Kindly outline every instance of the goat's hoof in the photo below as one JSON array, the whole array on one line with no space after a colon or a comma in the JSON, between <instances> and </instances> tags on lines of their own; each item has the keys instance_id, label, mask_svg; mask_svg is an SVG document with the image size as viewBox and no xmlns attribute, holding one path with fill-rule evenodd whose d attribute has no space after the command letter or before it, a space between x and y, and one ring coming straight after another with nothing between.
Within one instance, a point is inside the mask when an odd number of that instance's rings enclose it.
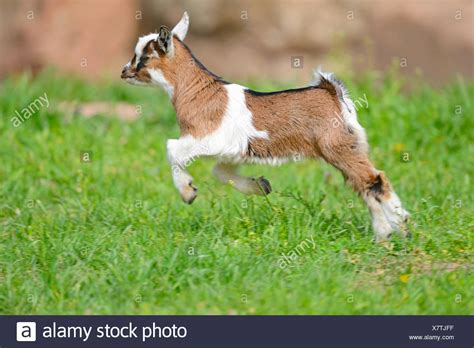
<instances>
[{"instance_id":1,"label":"goat's hoof","mask_svg":"<svg viewBox=\"0 0 474 348\"><path fill-rule=\"evenodd\" d=\"M182 198L185 203L190 204L196 199L198 190L190 181L189 185L183 188L180 193Z\"/></svg>"},{"instance_id":2,"label":"goat's hoof","mask_svg":"<svg viewBox=\"0 0 474 348\"><path fill-rule=\"evenodd\" d=\"M270 182L265 178L262 176L260 176L260 177L256 179L257 184L259 187L259 188L264 195L266 195L270 194L272 190Z\"/></svg>"},{"instance_id":3,"label":"goat's hoof","mask_svg":"<svg viewBox=\"0 0 474 348\"><path fill-rule=\"evenodd\" d=\"M381 244L385 244L389 242L392 236L392 232L386 234L382 234L376 235L375 240L376 243Z\"/></svg>"},{"instance_id":4,"label":"goat's hoof","mask_svg":"<svg viewBox=\"0 0 474 348\"><path fill-rule=\"evenodd\" d=\"M401 217L401 222L400 222L398 230L400 235L405 238L413 236L412 235L409 226L411 222L411 216L407 211L403 210Z\"/></svg>"},{"instance_id":5,"label":"goat's hoof","mask_svg":"<svg viewBox=\"0 0 474 348\"><path fill-rule=\"evenodd\" d=\"M408 226L407 222L404 222L399 231L399 234L404 238L411 238L412 236L412 234Z\"/></svg>"}]
</instances>

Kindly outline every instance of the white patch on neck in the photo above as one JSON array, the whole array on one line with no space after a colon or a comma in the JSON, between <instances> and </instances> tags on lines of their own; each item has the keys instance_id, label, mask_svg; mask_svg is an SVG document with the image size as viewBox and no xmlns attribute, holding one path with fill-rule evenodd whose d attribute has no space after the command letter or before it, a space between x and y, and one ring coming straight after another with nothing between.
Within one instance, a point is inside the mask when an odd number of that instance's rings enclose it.
<instances>
[{"instance_id":1,"label":"white patch on neck","mask_svg":"<svg viewBox=\"0 0 474 348\"><path fill-rule=\"evenodd\" d=\"M259 138L268 139L268 133L265 131L258 131L253 125L251 112L248 108L245 100L244 87L236 84L231 84L223 86L227 92L227 106L220 126L213 132L201 138L195 138L189 134L179 139L187 153L182 156L191 156L188 154L199 153L199 155L216 156L223 158L229 161L238 162L242 160L248 150L248 144L250 140Z\"/></svg>"},{"instance_id":2,"label":"white patch on neck","mask_svg":"<svg viewBox=\"0 0 474 348\"><path fill-rule=\"evenodd\" d=\"M215 131L206 137L209 144L209 148L218 155L222 157L237 158L245 155L248 149L249 140L256 138L268 139L268 135L266 131L257 131L253 125L252 119L253 117L251 111L248 109L245 98L245 87L235 84L229 84L224 86L227 91L227 107L220 127Z\"/></svg>"},{"instance_id":3,"label":"white patch on neck","mask_svg":"<svg viewBox=\"0 0 474 348\"><path fill-rule=\"evenodd\" d=\"M165 90L168 94L170 99L172 98L174 89L172 85L169 82L164 76L161 70L157 69L148 69L153 84L158 85L165 89Z\"/></svg>"}]
</instances>

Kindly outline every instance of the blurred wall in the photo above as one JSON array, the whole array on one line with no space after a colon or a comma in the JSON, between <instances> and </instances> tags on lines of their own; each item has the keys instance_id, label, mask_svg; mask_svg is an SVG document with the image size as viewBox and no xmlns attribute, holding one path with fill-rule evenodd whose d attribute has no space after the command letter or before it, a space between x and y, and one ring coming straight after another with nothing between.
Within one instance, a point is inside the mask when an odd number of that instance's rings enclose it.
<instances>
[{"instance_id":1,"label":"blurred wall","mask_svg":"<svg viewBox=\"0 0 474 348\"><path fill-rule=\"evenodd\" d=\"M0 0L0 46L4 52L0 61L0 77L5 77L7 73L28 69L36 71L46 66L55 66L64 71L72 71L87 76L94 77L106 72L115 71L116 75L120 64L128 58L132 41L136 39L137 31L137 22L132 18L136 8L136 1L122 0Z\"/></svg>"},{"instance_id":2,"label":"blurred wall","mask_svg":"<svg viewBox=\"0 0 474 348\"><path fill-rule=\"evenodd\" d=\"M8 73L29 68L36 71L46 66L51 65L89 77L104 75L118 76L123 65L130 59L137 36L157 30L162 23L172 28L186 9L192 20L186 41L198 58L212 71L228 79L236 78L265 77L277 80L289 79L307 82L311 69L320 64L326 69L356 73L370 68L385 69L391 64L399 64L403 73L412 74L418 69L432 82L438 84L448 81L456 72L469 77L473 77L473 0L440 1L436 0L375 0L353 1L315 0L122 0L2 0L0 15L0 46L4 52L0 65L0 77L5 77ZM302 65L295 64L297 58Z\"/></svg>"}]
</instances>

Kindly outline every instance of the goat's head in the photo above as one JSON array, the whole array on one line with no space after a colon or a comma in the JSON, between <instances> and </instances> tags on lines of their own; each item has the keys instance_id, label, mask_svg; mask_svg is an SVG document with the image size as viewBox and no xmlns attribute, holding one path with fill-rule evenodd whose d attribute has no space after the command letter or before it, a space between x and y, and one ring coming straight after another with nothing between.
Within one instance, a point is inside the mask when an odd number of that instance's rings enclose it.
<instances>
[{"instance_id":1,"label":"goat's head","mask_svg":"<svg viewBox=\"0 0 474 348\"><path fill-rule=\"evenodd\" d=\"M175 60L175 39L184 40L189 26L189 15L185 12L179 22L171 31L165 26L161 26L159 32L140 37L136 45L134 55L131 61L126 64L122 71L121 78L130 84L139 85L159 85L165 88L171 95L172 91L172 87L169 82L164 76L167 70L172 69Z\"/></svg>"}]
</instances>

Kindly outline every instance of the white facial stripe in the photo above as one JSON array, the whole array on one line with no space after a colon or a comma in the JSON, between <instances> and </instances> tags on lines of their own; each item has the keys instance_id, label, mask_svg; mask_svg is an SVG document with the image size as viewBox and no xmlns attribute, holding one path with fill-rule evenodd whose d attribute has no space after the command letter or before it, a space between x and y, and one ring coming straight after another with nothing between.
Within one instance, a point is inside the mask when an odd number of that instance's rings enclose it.
<instances>
[{"instance_id":1,"label":"white facial stripe","mask_svg":"<svg viewBox=\"0 0 474 348\"><path fill-rule=\"evenodd\" d=\"M140 60L143 52L143 51L147 43L152 40L156 40L158 38L158 34L154 33L152 33L148 34L148 35L140 37L136 45L135 50L136 59L135 61L137 65Z\"/></svg>"}]
</instances>

